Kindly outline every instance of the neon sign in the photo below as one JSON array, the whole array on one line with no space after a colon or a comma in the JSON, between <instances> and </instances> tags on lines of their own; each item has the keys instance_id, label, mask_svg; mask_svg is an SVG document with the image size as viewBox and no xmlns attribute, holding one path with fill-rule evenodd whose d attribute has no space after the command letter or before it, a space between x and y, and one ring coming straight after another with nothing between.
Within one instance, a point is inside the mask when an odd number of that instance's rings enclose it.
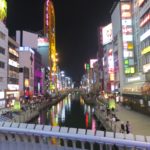
<instances>
[{"instance_id":1,"label":"neon sign","mask_svg":"<svg viewBox=\"0 0 150 150\"><path fill-rule=\"evenodd\" d=\"M134 55L133 50L133 31L132 26L131 9L131 2L122 2L121 5L121 10L122 22L121 20L122 26L122 36L123 46L123 50L124 66L125 74L130 74L135 73L134 62L134 58L133 60Z\"/></svg>"},{"instance_id":2,"label":"neon sign","mask_svg":"<svg viewBox=\"0 0 150 150\"><path fill-rule=\"evenodd\" d=\"M144 26L150 19L150 14L147 15L143 18L145 19L142 19L140 23L140 27Z\"/></svg>"}]
</instances>

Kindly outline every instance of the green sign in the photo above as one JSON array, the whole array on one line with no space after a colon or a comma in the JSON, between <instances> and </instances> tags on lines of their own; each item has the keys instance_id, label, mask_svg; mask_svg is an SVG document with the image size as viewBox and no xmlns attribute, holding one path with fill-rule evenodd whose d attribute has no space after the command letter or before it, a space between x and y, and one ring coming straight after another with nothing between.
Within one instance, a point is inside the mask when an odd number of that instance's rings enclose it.
<instances>
[{"instance_id":1,"label":"green sign","mask_svg":"<svg viewBox=\"0 0 150 150\"><path fill-rule=\"evenodd\" d=\"M15 101L14 104L14 110L20 111L21 109L20 101Z\"/></svg>"},{"instance_id":2,"label":"green sign","mask_svg":"<svg viewBox=\"0 0 150 150\"><path fill-rule=\"evenodd\" d=\"M86 64L86 70L90 70L90 64Z\"/></svg>"},{"instance_id":3,"label":"green sign","mask_svg":"<svg viewBox=\"0 0 150 150\"><path fill-rule=\"evenodd\" d=\"M108 105L109 105L109 109L113 109L111 108L115 109L116 108L115 99L110 99Z\"/></svg>"}]
</instances>

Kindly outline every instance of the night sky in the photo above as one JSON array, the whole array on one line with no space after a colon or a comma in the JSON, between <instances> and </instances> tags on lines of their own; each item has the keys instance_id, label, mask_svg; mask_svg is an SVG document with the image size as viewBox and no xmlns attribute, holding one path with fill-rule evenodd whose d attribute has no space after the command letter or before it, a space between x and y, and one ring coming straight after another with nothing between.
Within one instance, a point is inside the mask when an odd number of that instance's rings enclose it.
<instances>
[{"instance_id":1,"label":"night sky","mask_svg":"<svg viewBox=\"0 0 150 150\"><path fill-rule=\"evenodd\" d=\"M66 74L67 75L73 78L73 80L79 82L81 77L84 73L84 63L89 61L90 58L95 58L97 53L98 49L97 29L100 25L103 26L107 25L110 21L110 10L112 7L114 0L92 0L94 1L88 0L53 0L54 4L56 21L56 47L59 54L59 65L62 70L65 70ZM7 28L8 26L10 36L15 36L15 30L24 30L33 32L37 32L43 29L43 4L44 0L7 0L8 5Z\"/></svg>"}]
</instances>

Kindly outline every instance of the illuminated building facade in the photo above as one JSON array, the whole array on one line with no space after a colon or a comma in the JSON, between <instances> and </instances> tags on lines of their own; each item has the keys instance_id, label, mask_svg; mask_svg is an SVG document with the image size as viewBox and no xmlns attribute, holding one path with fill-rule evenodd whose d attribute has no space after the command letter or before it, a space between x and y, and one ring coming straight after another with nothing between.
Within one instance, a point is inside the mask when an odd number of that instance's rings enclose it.
<instances>
[{"instance_id":1,"label":"illuminated building facade","mask_svg":"<svg viewBox=\"0 0 150 150\"><path fill-rule=\"evenodd\" d=\"M137 1L139 2L140 18L140 45L142 58L143 64L142 62L143 68L143 72L148 76L150 75L150 0L141 0ZM149 7L147 7L148 5Z\"/></svg>"},{"instance_id":2,"label":"illuminated building facade","mask_svg":"<svg viewBox=\"0 0 150 150\"><path fill-rule=\"evenodd\" d=\"M42 95L43 93L43 85L42 80L43 76L42 71L42 57L39 52L35 49L33 49L34 53L34 95Z\"/></svg>"},{"instance_id":3,"label":"illuminated building facade","mask_svg":"<svg viewBox=\"0 0 150 150\"><path fill-rule=\"evenodd\" d=\"M114 67L114 72L115 72L114 76L116 84L118 91L122 93L123 89L123 88L127 83L127 79L128 77L132 77L136 72L135 67L135 55L134 57L135 51L133 50L135 50L133 42L134 42L133 37L133 30L132 11L132 4L130 0L123 0L115 4L114 10L112 11L111 20L112 18L113 37L113 41Z\"/></svg>"},{"instance_id":4,"label":"illuminated building facade","mask_svg":"<svg viewBox=\"0 0 150 150\"><path fill-rule=\"evenodd\" d=\"M122 101L127 105L133 109L140 111L144 113L150 114L149 110L150 104L149 98L150 94L150 72L149 74L150 66L150 54L150 47L150 19L150 0L121 0L120 2L116 3L111 16L112 20L113 30L113 40L114 62L114 67L117 66L115 62L117 59L118 63L118 71L120 87L120 93L122 96Z\"/></svg>"},{"instance_id":5,"label":"illuminated building facade","mask_svg":"<svg viewBox=\"0 0 150 150\"><path fill-rule=\"evenodd\" d=\"M50 74L49 59L48 52L49 54L49 41L47 37L39 37L38 40L38 46L37 50L40 54L42 56L42 60L41 65L42 63L42 78L43 92L41 93L45 93L45 94L49 92L50 82L50 77L49 73Z\"/></svg>"},{"instance_id":6,"label":"illuminated building facade","mask_svg":"<svg viewBox=\"0 0 150 150\"><path fill-rule=\"evenodd\" d=\"M49 59L50 75L50 91L56 90L55 89L57 85L57 74L56 76L57 69L57 65L56 50L55 33L55 15L54 8L53 4L51 0L47 0L45 1L44 10L44 34L48 37L49 41Z\"/></svg>"},{"instance_id":7,"label":"illuminated building facade","mask_svg":"<svg viewBox=\"0 0 150 150\"><path fill-rule=\"evenodd\" d=\"M103 52L104 56L103 54L103 63L104 79L104 90L109 93L114 91L114 79L115 81L114 76L114 56L113 52L112 39L112 23L109 24L102 28L102 38Z\"/></svg>"}]
</instances>

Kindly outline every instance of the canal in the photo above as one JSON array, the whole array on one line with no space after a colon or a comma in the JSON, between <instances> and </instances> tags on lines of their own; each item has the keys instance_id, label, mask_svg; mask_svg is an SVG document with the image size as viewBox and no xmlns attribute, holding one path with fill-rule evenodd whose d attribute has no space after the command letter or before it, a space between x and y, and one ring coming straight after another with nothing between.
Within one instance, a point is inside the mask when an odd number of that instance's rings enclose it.
<instances>
[{"instance_id":1,"label":"canal","mask_svg":"<svg viewBox=\"0 0 150 150\"><path fill-rule=\"evenodd\" d=\"M104 128L100 126L99 122L96 119L94 113L94 107L89 105L85 104L84 100L82 99L78 93L76 94L69 94L68 96L58 103L57 104L47 108L47 109L41 111L39 116L33 120L31 121L37 124L41 124L55 126L59 126L76 128L89 129L91 129L95 131L97 129L103 130Z\"/></svg>"},{"instance_id":2,"label":"canal","mask_svg":"<svg viewBox=\"0 0 150 150\"><path fill-rule=\"evenodd\" d=\"M47 108L47 109L41 111L39 116L33 120L32 119L32 123L48 125L55 126L67 127L78 128L95 130L99 129L100 130L104 130L104 129L95 117L94 112L94 107L86 104L85 103L84 101L78 93L74 94L70 94L57 104ZM90 149L89 143L85 143L85 145L86 149ZM94 150L98 150L99 148L97 144L94 144ZM79 142L78 141L76 146L79 148L81 148L81 143ZM63 141L61 139L61 145L64 145ZM67 143L71 146L73 145L71 143Z\"/></svg>"}]
</instances>

